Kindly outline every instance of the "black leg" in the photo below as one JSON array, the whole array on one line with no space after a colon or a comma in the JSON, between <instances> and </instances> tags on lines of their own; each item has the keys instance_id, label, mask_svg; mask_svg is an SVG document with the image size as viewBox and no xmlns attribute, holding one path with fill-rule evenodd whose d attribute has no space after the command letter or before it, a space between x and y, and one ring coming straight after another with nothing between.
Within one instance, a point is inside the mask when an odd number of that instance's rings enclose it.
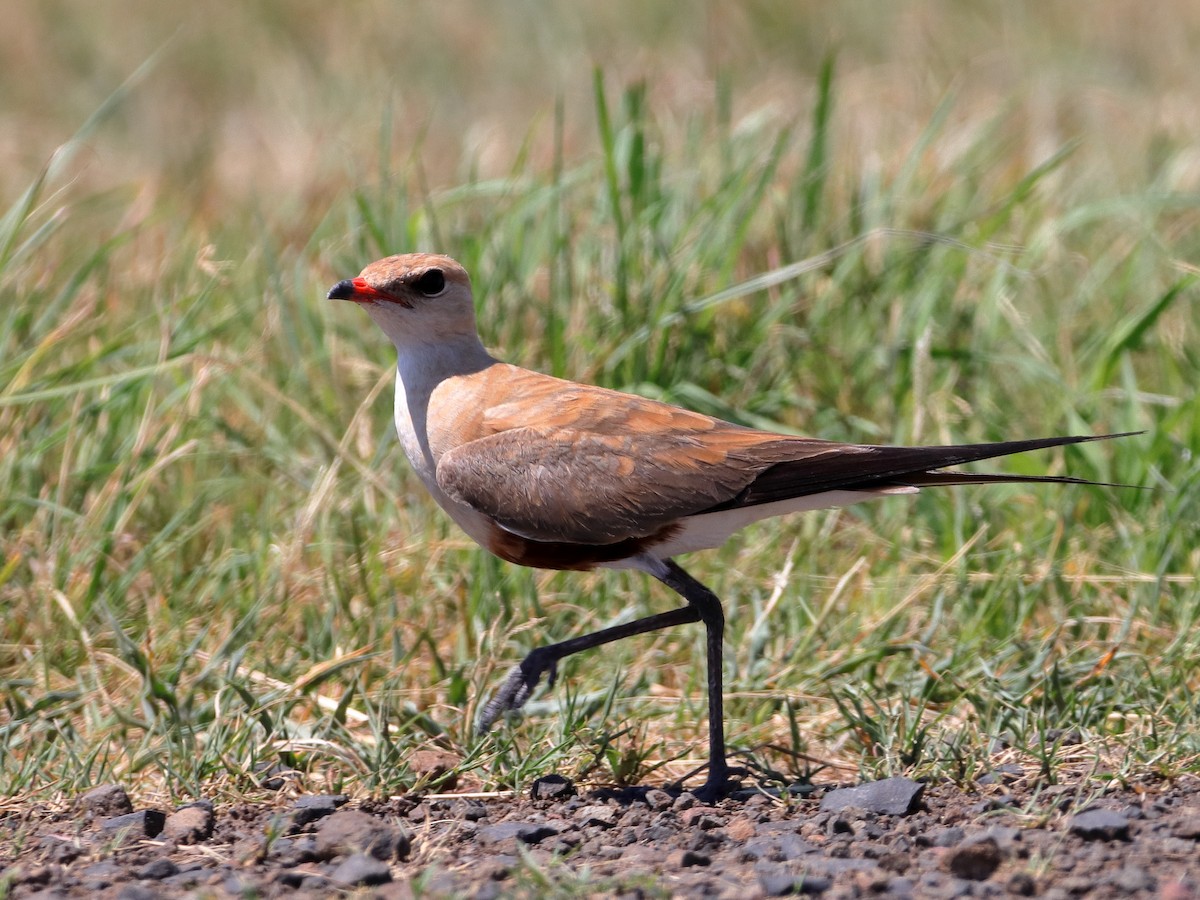
<instances>
[{"instance_id":1,"label":"black leg","mask_svg":"<svg viewBox=\"0 0 1200 900\"><path fill-rule=\"evenodd\" d=\"M717 799L725 793L730 773L725 754L723 699L723 646L724 616L720 601L713 592L688 574L672 560L666 560L666 573L656 575L662 582L681 594L698 614L706 629L709 744L709 758L708 775L704 784L693 793L705 802Z\"/></svg>"},{"instance_id":2,"label":"black leg","mask_svg":"<svg viewBox=\"0 0 1200 900\"><path fill-rule=\"evenodd\" d=\"M484 706L477 719L477 731L484 734L505 711L519 709L528 700L544 673L549 673L549 682L553 686L558 661L570 655L614 641L676 625L702 621L706 627L709 740L709 763L707 780L694 794L706 801L716 799L725 792L730 773L725 754L723 706L723 646L724 616L720 601L713 592L688 574L672 560L646 559L644 569L681 595L687 602L687 606L535 649L517 666L512 669L501 686Z\"/></svg>"},{"instance_id":3,"label":"black leg","mask_svg":"<svg viewBox=\"0 0 1200 900\"><path fill-rule=\"evenodd\" d=\"M519 709L528 700L543 674L549 672L551 687L555 679L557 662L567 656L617 640L676 625L699 621L702 616L698 609L690 605L678 609L633 621L536 649L530 652L524 660L510 671L504 682L484 706L477 719L477 733L485 733L500 715L507 711Z\"/></svg>"}]
</instances>

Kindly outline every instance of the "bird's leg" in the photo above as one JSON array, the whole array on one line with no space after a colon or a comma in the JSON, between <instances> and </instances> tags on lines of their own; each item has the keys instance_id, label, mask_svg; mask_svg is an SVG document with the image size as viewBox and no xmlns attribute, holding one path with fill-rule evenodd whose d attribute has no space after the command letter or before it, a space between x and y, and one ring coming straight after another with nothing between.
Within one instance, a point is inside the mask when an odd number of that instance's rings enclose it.
<instances>
[{"instance_id":1,"label":"bird's leg","mask_svg":"<svg viewBox=\"0 0 1200 900\"><path fill-rule=\"evenodd\" d=\"M713 592L692 577L673 561L642 556L639 567L681 595L688 603L684 607L535 649L517 666L512 669L501 686L484 706L477 720L477 731L484 734L504 712L520 708L528 700L543 674L548 672L553 685L558 661L570 655L624 638L676 625L702 621L706 627L709 737L709 766L706 782L694 794L705 801L716 799L726 791L730 772L725 753L723 706L723 646L724 616L720 601Z\"/></svg>"},{"instance_id":2,"label":"bird's leg","mask_svg":"<svg viewBox=\"0 0 1200 900\"><path fill-rule=\"evenodd\" d=\"M477 719L477 733L485 733L504 712L519 709L528 700L543 674L549 672L549 682L553 686L558 661L570 655L624 638L676 625L700 621L702 612L689 600L689 605L675 610L647 617L553 644L537 648L530 652L522 662L511 670L502 685L486 703Z\"/></svg>"},{"instance_id":3,"label":"bird's leg","mask_svg":"<svg viewBox=\"0 0 1200 900\"><path fill-rule=\"evenodd\" d=\"M706 781L694 794L703 801L716 800L725 793L731 772L726 760L724 730L723 699L723 645L724 617L720 600L713 592L691 576L672 560L664 560L661 571L651 570L655 577L679 593L689 604L688 609L693 610L706 627L709 746L709 763Z\"/></svg>"}]
</instances>

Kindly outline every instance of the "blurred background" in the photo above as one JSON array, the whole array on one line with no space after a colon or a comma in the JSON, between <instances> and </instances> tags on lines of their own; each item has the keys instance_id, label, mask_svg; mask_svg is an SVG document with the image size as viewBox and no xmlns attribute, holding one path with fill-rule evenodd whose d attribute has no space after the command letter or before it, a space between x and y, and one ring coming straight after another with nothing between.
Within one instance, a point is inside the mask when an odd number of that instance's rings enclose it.
<instances>
[{"instance_id":1,"label":"blurred background","mask_svg":"<svg viewBox=\"0 0 1200 900\"><path fill-rule=\"evenodd\" d=\"M850 767L982 766L990 734L1038 735L1055 726L1122 738L1121 766L1164 758L1192 766L1199 526L1196 277L1200 251L1200 6L1194 2L767 2L445 3L6 0L0 42L0 369L0 765L9 795L137 776L172 793L199 794L220 778L239 789L281 760L327 782L389 789L406 782L405 752L425 740L454 748L479 784L516 783L557 751L597 778L636 779L698 747L704 698L697 634L657 637L567 673L573 691L548 697L536 727L479 743L468 733L472 704L504 668L535 644L660 608L664 598L635 578L517 572L472 549L418 490L390 433L392 351L357 310L325 301L327 288L380 255L422 249L453 253L473 272L485 341L515 363L657 396L742 422L842 439L883 442L982 440L1068 431L1147 431L1140 439L1005 462L1008 471L1059 472L1150 487L1148 492L971 490L752 530L694 567L730 604L734 741L755 749L790 734L812 758ZM831 250L801 276L770 275Z\"/></svg>"},{"instance_id":2,"label":"blurred background","mask_svg":"<svg viewBox=\"0 0 1200 900\"><path fill-rule=\"evenodd\" d=\"M133 0L116 0L99 8L79 2L10 0L5 13L0 184L10 196L143 64L150 63L131 94L93 137L71 174L90 187L135 186L169 202L177 215L210 219L258 204L297 226L295 215L314 215L379 169L381 151L419 161L431 186L450 184L472 172L491 177L508 172L523 147L549 158L554 106L562 100L568 157L591 153L593 66L614 86L645 81L656 116L677 124L713 106L720 80L728 80L734 121L759 115L785 122L807 119L820 66L832 54L838 59L836 164L854 170L886 166L928 126L940 104L953 103L942 153L954 153L953 139L1010 109L1017 112L997 138L1018 163L1039 163L1070 139L1086 139L1082 162L1116 188L1136 183L1167 158L1177 169L1174 187L1196 187L1197 81L1194 53L1200 40L1200 13L1189 2L1017 3L699 3L682 10L673 3L564 4L455 2L446 4L265 2L242 7L202 0L181 8Z\"/></svg>"}]
</instances>

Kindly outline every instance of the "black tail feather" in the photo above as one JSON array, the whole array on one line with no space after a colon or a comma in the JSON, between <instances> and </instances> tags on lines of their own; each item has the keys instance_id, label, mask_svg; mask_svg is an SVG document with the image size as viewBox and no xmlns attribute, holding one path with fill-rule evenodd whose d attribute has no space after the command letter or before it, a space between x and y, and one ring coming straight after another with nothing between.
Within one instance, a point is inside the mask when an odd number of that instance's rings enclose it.
<instances>
[{"instance_id":1,"label":"black tail feather","mask_svg":"<svg viewBox=\"0 0 1200 900\"><path fill-rule=\"evenodd\" d=\"M895 485L940 485L1003 482L1040 482L1086 484L1097 483L1068 476L1006 476L936 471L949 467L1039 449L1132 436L1140 431L1100 435L1068 436L974 444L917 447L841 445L854 452L839 452L837 444L827 452L777 464L767 469L736 499L711 510L756 505L836 490L868 490Z\"/></svg>"}]
</instances>

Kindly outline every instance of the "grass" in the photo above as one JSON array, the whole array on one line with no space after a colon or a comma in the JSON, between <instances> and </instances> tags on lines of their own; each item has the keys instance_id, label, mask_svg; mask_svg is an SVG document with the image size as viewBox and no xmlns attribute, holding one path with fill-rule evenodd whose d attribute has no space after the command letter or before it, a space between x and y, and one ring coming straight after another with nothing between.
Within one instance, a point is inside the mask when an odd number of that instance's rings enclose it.
<instances>
[{"instance_id":1,"label":"grass","mask_svg":"<svg viewBox=\"0 0 1200 900\"><path fill-rule=\"evenodd\" d=\"M408 472L390 429L390 349L356 309L323 301L326 287L386 253L437 247L461 260L473 274L485 342L515 363L645 394L755 426L868 442L942 442L1070 432L1145 431L1140 437L1005 460L1005 471L1065 473L1147 489L998 486L932 493L758 526L685 564L726 601L730 744L760 768L788 778L839 779L904 772L969 780L989 767L994 739L1049 781L1091 776L1121 780L1198 770L1196 683L1200 492L1196 311L1197 195L1187 148L1164 137L1136 168L1085 126L1032 161L1012 135L1034 128L1019 102L996 111L971 93L942 97L910 139L863 149L846 134L870 42L815 59L801 116L744 113L732 78L682 113L655 84L598 69L584 77L586 104L549 99L498 168L464 150L434 171L443 135L398 148L388 107L358 125L351 172L321 154L303 188L273 196L219 182L216 151L193 162L199 182L167 173L158 188L139 180L104 184L80 159L128 124L143 92L160 93L162 66L200 65L179 37L107 100L97 99L76 139L9 193L0 244L0 792L16 798L67 796L109 779L173 798L243 796L286 769L307 789L384 793L412 787L411 750L437 744L461 755L460 780L487 789L518 787L551 770L596 781L663 780L687 770L704 748L703 636L698 627L628 641L566 663L557 688L534 699L526 718L479 740L470 733L475 703L533 645L663 609L674 600L640 576L521 571L486 556L450 525Z\"/></svg>"}]
</instances>

